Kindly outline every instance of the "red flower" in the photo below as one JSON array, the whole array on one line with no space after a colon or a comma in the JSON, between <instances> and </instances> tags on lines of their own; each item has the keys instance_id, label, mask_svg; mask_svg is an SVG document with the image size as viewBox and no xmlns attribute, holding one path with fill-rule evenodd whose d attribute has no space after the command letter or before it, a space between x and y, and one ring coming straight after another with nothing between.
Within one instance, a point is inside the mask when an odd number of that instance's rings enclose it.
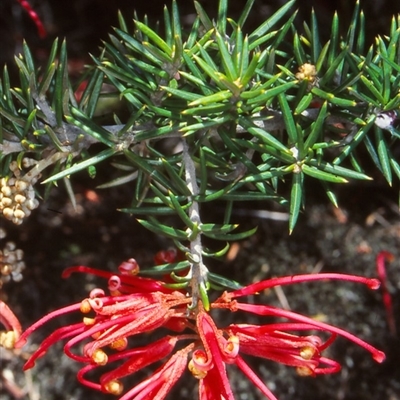
<instances>
[{"instance_id":1,"label":"red flower","mask_svg":"<svg viewBox=\"0 0 400 400\"><path fill-rule=\"evenodd\" d=\"M291 328L295 330L313 329L327 332L335 336L338 335L344 337L369 351L377 362L383 362L385 358L384 353L378 350L349 332L322 322L316 321L308 317L289 311L270 306L240 303L233 299L247 295L256 293L271 287L303 282L322 280L336 280L349 281L363 284L374 290L378 289L380 285L380 280L351 275L328 273L315 274L290 276L262 281L230 293L226 293L218 299L215 308L225 308L227 302L231 302L229 308L233 311L241 310L260 315L267 316L282 317L300 324L306 324L310 328L305 328L300 325L300 328ZM221 305L217 305L220 301Z\"/></svg>"},{"instance_id":2,"label":"red flower","mask_svg":"<svg viewBox=\"0 0 400 400\"><path fill-rule=\"evenodd\" d=\"M334 373L340 371L340 364L333 360L323 357L322 353L335 339L339 335L350 340L369 351L377 362L383 362L385 358L384 353L350 333L344 330L293 312L280 309L271 306L240 303L235 299L246 295L255 294L260 291L269 288L294 283L330 279L351 281L365 284L372 289L377 289L380 281L351 275L335 274L310 274L270 279L256 283L230 293L226 292L212 304L211 308L229 309L233 311L241 310L264 316L282 317L291 321L284 323L271 323L264 325L233 324L223 329L218 329L209 315L203 311L199 312L197 319L197 327L204 349L195 351L189 364L189 368L194 376L200 380L199 389L199 400L219 400L222 396L227 400L234 399L228 380L226 372L226 364L235 364L264 395L271 400L277 399L245 362L240 354L245 354L272 360L295 367L298 373L303 376ZM292 333L301 331L321 331L331 335L324 343L319 336L313 335L299 336Z\"/></svg>"},{"instance_id":3,"label":"red flower","mask_svg":"<svg viewBox=\"0 0 400 400\"><path fill-rule=\"evenodd\" d=\"M376 260L376 267L379 279L380 279L383 298L383 302L386 312L386 317L389 328L390 333L394 336L396 336L396 326L391 296L388 290L387 285L387 278L386 273L385 260L390 262L394 260L394 255L387 251L382 251L377 254Z\"/></svg>"},{"instance_id":4,"label":"red flower","mask_svg":"<svg viewBox=\"0 0 400 400\"><path fill-rule=\"evenodd\" d=\"M85 267L77 267L68 269L63 276L68 276L73 272L86 272L109 278L108 284L111 295L106 296L102 289L93 289L89 297L81 302L52 312L27 329L18 341L18 346L22 347L30 334L49 320L58 316L75 311L80 311L84 314L94 312L95 317L84 317L82 322L64 327L58 329L42 342L38 349L26 363L25 368L29 368L33 366L36 359L44 354L51 345L62 339L68 339L64 349L67 355L79 362L103 365L107 363L107 356L102 348L108 346L117 350L123 350L126 346L128 337L143 333L152 331L162 326L172 326L184 329L185 325L179 324L183 320L187 305L192 301L179 292L167 293L171 290L165 290L161 282L131 275L127 263L123 263L120 267L121 274L114 275L110 273ZM86 339L92 340L84 345L83 355L75 354L71 349Z\"/></svg>"},{"instance_id":5,"label":"red flower","mask_svg":"<svg viewBox=\"0 0 400 400\"><path fill-rule=\"evenodd\" d=\"M0 346L8 349L12 349L22 333L22 329L18 319L15 315L7 305L7 304L0 300L0 322L6 329L6 331L0 331Z\"/></svg>"},{"instance_id":6,"label":"red flower","mask_svg":"<svg viewBox=\"0 0 400 400\"><path fill-rule=\"evenodd\" d=\"M37 13L33 10L28 1L24 0L17 0L20 4L26 11L29 15L29 16L35 24L38 31L40 37L42 38L46 37L46 31L42 22L40 18Z\"/></svg>"},{"instance_id":7,"label":"red flower","mask_svg":"<svg viewBox=\"0 0 400 400\"><path fill-rule=\"evenodd\" d=\"M95 314L91 317L84 317L82 322L59 328L43 341L37 350L26 363L25 368L32 367L37 358L43 355L51 345L60 340L66 340L64 351L68 356L86 365L77 373L78 380L83 384L99 391L121 395L124 391L121 379L157 362L164 361L163 365L147 378L123 394L120 400L163 400L187 368L199 382L199 400L235 400L228 376L229 369L232 364L240 369L253 384L270 400L277 399L244 360L241 355L249 355L273 360L295 368L300 375L316 375L337 372L340 368L340 363L322 356L323 351L340 335L367 349L376 361L381 362L386 358L382 352L346 331L293 312L266 305L239 303L238 298L275 286L311 281L331 279L362 283L375 290L380 285L377 280L350 275L334 274L313 274L269 279L232 292L224 292L209 308L233 311L240 310L259 315L285 318L289 322L267 323L263 325L233 324L219 329L198 298L194 309L192 297L165 288L161 281L133 276L138 270L136 262L132 259L120 266L120 273L115 275L85 267L78 267L67 270L65 276L76 271L95 274L109 279L110 296L100 289L93 290L88 298L79 303L53 312L43 318L23 333L16 346L21 347L31 333L50 319L63 314L78 311ZM158 330L158 328L168 329L171 333L144 346L131 348L129 338ZM87 378L93 370L116 363L115 367L102 375L96 383ZM80 343L84 344L82 353L73 352L73 348ZM318 336L318 332L329 333L329 338L325 342Z\"/></svg>"}]
</instances>

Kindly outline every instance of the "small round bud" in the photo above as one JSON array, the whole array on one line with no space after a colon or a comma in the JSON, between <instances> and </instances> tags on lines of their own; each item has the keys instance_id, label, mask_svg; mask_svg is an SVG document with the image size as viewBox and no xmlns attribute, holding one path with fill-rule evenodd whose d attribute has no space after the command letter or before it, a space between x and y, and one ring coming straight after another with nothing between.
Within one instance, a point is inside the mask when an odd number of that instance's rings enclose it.
<instances>
[{"instance_id":1,"label":"small round bud","mask_svg":"<svg viewBox=\"0 0 400 400\"><path fill-rule=\"evenodd\" d=\"M8 180L8 181L7 185L11 187L13 191L14 189L14 187L16 179L15 177L10 177Z\"/></svg>"},{"instance_id":2,"label":"small round bud","mask_svg":"<svg viewBox=\"0 0 400 400\"><path fill-rule=\"evenodd\" d=\"M16 273L20 273L24 270L26 265L25 266L25 262L21 260L22 261L18 261L14 264L13 268L13 272Z\"/></svg>"},{"instance_id":3,"label":"small round bud","mask_svg":"<svg viewBox=\"0 0 400 400\"><path fill-rule=\"evenodd\" d=\"M16 209L14 212L14 217L18 219L22 219L21 220L25 217L25 213L20 209Z\"/></svg>"},{"instance_id":4,"label":"small round bud","mask_svg":"<svg viewBox=\"0 0 400 400\"><path fill-rule=\"evenodd\" d=\"M31 210L27 209L26 207L22 207L23 212L24 210L25 216L25 217L29 217L31 214Z\"/></svg>"},{"instance_id":5,"label":"small round bud","mask_svg":"<svg viewBox=\"0 0 400 400\"><path fill-rule=\"evenodd\" d=\"M9 251L14 251L16 248L16 244L14 243L16 242L10 241L6 243L5 248L6 251L11 252Z\"/></svg>"},{"instance_id":6,"label":"small round bud","mask_svg":"<svg viewBox=\"0 0 400 400\"><path fill-rule=\"evenodd\" d=\"M314 82L315 79L317 75L316 67L312 64L308 63L305 63L299 67L299 71L300 72L296 73L296 78L300 80L302 80L306 79L312 82Z\"/></svg>"},{"instance_id":7,"label":"small round bud","mask_svg":"<svg viewBox=\"0 0 400 400\"><path fill-rule=\"evenodd\" d=\"M230 357L236 357L239 352L239 337L233 335L229 337L226 343L224 350L227 356L228 355Z\"/></svg>"},{"instance_id":8,"label":"small round bud","mask_svg":"<svg viewBox=\"0 0 400 400\"><path fill-rule=\"evenodd\" d=\"M310 376L314 375L314 373L311 368L310 368L307 366L301 366L296 368L296 371L299 376Z\"/></svg>"},{"instance_id":9,"label":"small round bud","mask_svg":"<svg viewBox=\"0 0 400 400\"><path fill-rule=\"evenodd\" d=\"M119 395L122 393L123 389L123 385L120 381L116 380L112 380L103 385L103 386L104 391L114 395Z\"/></svg>"},{"instance_id":10,"label":"small round bud","mask_svg":"<svg viewBox=\"0 0 400 400\"><path fill-rule=\"evenodd\" d=\"M15 187L19 192L23 192L24 191L29 187L29 183L21 179L15 181Z\"/></svg>"},{"instance_id":11,"label":"small round bud","mask_svg":"<svg viewBox=\"0 0 400 400\"><path fill-rule=\"evenodd\" d=\"M191 373L192 373L193 377L200 380L200 379L204 379L207 375L207 371L203 371L198 369L195 365L193 361L194 360L190 360L188 364L188 368Z\"/></svg>"},{"instance_id":12,"label":"small round bud","mask_svg":"<svg viewBox=\"0 0 400 400\"><path fill-rule=\"evenodd\" d=\"M300 355L303 359L308 360L310 360L315 354L317 350L314 347L310 346L306 346L300 349Z\"/></svg>"},{"instance_id":13,"label":"small round bud","mask_svg":"<svg viewBox=\"0 0 400 400\"><path fill-rule=\"evenodd\" d=\"M13 281L18 282L22 281L23 277L24 276L20 273L15 273L15 271L13 271L12 276Z\"/></svg>"},{"instance_id":14,"label":"small round bud","mask_svg":"<svg viewBox=\"0 0 400 400\"><path fill-rule=\"evenodd\" d=\"M10 197L12 194L12 190L10 186L3 186L1 189L2 194L7 197Z\"/></svg>"},{"instance_id":15,"label":"small round bud","mask_svg":"<svg viewBox=\"0 0 400 400\"><path fill-rule=\"evenodd\" d=\"M10 253L7 257L8 264L9 263L14 264L16 262L17 258L14 252Z\"/></svg>"},{"instance_id":16,"label":"small round bud","mask_svg":"<svg viewBox=\"0 0 400 400\"><path fill-rule=\"evenodd\" d=\"M81 302L80 311L85 314L90 312L92 308L88 299L86 299Z\"/></svg>"},{"instance_id":17,"label":"small round bud","mask_svg":"<svg viewBox=\"0 0 400 400\"><path fill-rule=\"evenodd\" d=\"M37 208L39 204L39 201L36 199L30 199L26 201L25 205L29 210L33 210Z\"/></svg>"},{"instance_id":18,"label":"small round bud","mask_svg":"<svg viewBox=\"0 0 400 400\"><path fill-rule=\"evenodd\" d=\"M0 274L4 276L9 275L12 273L12 269L10 265L8 264L6 264L0 267Z\"/></svg>"},{"instance_id":19,"label":"small round bud","mask_svg":"<svg viewBox=\"0 0 400 400\"><path fill-rule=\"evenodd\" d=\"M124 275L137 275L139 272L139 266L137 262L134 258L130 258L129 260L121 263L118 268L119 272Z\"/></svg>"},{"instance_id":20,"label":"small round bud","mask_svg":"<svg viewBox=\"0 0 400 400\"><path fill-rule=\"evenodd\" d=\"M25 157L22 161L22 165L24 168L28 168L33 166L37 164L37 162L36 160L31 158Z\"/></svg>"},{"instance_id":21,"label":"small round bud","mask_svg":"<svg viewBox=\"0 0 400 400\"><path fill-rule=\"evenodd\" d=\"M15 202L21 204L25 202L26 201L26 197L20 194L16 194L14 198Z\"/></svg>"},{"instance_id":22,"label":"small round bud","mask_svg":"<svg viewBox=\"0 0 400 400\"><path fill-rule=\"evenodd\" d=\"M0 346L1 346L7 349L13 349L17 338L16 335L17 334L13 331L9 331L5 332L0 332Z\"/></svg>"},{"instance_id":23,"label":"small round bud","mask_svg":"<svg viewBox=\"0 0 400 400\"><path fill-rule=\"evenodd\" d=\"M11 220L13 219L14 215L14 213L12 209L8 207L3 209L3 214L6 219Z\"/></svg>"},{"instance_id":24,"label":"small round bud","mask_svg":"<svg viewBox=\"0 0 400 400\"><path fill-rule=\"evenodd\" d=\"M97 364L98 365L106 365L108 361L108 357L106 353L102 350L100 349L96 349L98 350L95 350L91 358L92 358L93 362Z\"/></svg>"},{"instance_id":25,"label":"small round bud","mask_svg":"<svg viewBox=\"0 0 400 400\"><path fill-rule=\"evenodd\" d=\"M115 341L110 344L110 348L114 349L115 350L120 351L125 350L128 344L128 342L126 338L122 338Z\"/></svg>"},{"instance_id":26,"label":"small round bud","mask_svg":"<svg viewBox=\"0 0 400 400\"><path fill-rule=\"evenodd\" d=\"M9 169L14 172L16 170L18 170L18 163L16 161L12 161L9 165Z\"/></svg>"},{"instance_id":27,"label":"small round bud","mask_svg":"<svg viewBox=\"0 0 400 400\"><path fill-rule=\"evenodd\" d=\"M2 203L3 207L7 207L11 206L12 202L12 199L8 197L3 197L1 200L1 205Z\"/></svg>"}]
</instances>

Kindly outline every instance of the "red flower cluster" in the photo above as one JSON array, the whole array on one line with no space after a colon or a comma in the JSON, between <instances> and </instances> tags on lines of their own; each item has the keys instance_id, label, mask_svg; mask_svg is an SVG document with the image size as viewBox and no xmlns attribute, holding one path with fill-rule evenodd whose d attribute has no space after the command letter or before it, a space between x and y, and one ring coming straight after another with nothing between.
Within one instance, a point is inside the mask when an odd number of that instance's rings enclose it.
<instances>
[{"instance_id":1,"label":"red flower cluster","mask_svg":"<svg viewBox=\"0 0 400 400\"><path fill-rule=\"evenodd\" d=\"M64 351L71 358L86 365L78 373L78 380L83 384L97 390L121 396L119 400L163 400L187 368L199 382L199 400L235 400L228 378L227 365L236 365L263 394L271 400L277 399L244 360L241 355L250 355L276 361L296 368L300 375L328 374L339 371L340 365L336 361L323 357L322 353L339 334L369 351L377 362L383 362L385 354L348 332L341 329L296 313L266 305L241 303L237 299L279 285L330 279L362 283L373 289L379 288L379 281L351 275L335 274L320 274L300 275L269 279L232 292L226 292L211 304L211 309L224 309L233 312L239 310L258 315L285 318L288 322L271 323L263 325L232 324L222 328L217 327L210 314L204 310L200 300L195 308L191 298L180 292L170 290L160 281L136 276L138 268L134 259L120 265L118 275L81 266L68 269L64 275L69 276L73 271L94 274L108 279L109 296L100 289L93 290L88 298L81 302L50 313L23 333L16 346L22 347L32 332L54 317L76 311L93 316L84 316L82 322L59 328L44 340L25 365L25 369L33 367L37 358L45 354L49 347L60 340L66 340ZM121 379L161 360L167 360L146 379L124 392ZM169 334L144 346L137 347L133 344L137 335L152 332L159 328L168 329ZM115 367L102 375L96 383L88 378L91 371L115 363ZM317 332L329 333L329 337L325 342L318 336ZM82 351L74 350L78 344L83 344Z\"/></svg>"}]
</instances>

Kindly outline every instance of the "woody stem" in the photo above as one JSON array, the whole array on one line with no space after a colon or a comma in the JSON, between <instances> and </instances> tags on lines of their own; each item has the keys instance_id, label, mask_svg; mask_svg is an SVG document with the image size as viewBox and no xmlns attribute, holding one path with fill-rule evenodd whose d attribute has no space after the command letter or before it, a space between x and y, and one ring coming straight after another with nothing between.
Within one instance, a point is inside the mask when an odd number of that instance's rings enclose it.
<instances>
[{"instance_id":1,"label":"woody stem","mask_svg":"<svg viewBox=\"0 0 400 400\"><path fill-rule=\"evenodd\" d=\"M189 260L191 264L191 273L192 277L191 281L192 295L192 307L196 307L198 300L201 296L201 289L205 290L207 281L208 268L203 264L202 251L201 234L200 232L192 236L190 243L190 251ZM183 162L185 170L185 178L187 186L192 195L190 198L191 204L188 211L189 217L193 224L199 227L201 226L201 222L198 202L193 198L199 194L199 189L196 178L196 170L195 165L190 155L190 150L187 141L183 138Z\"/></svg>"}]
</instances>

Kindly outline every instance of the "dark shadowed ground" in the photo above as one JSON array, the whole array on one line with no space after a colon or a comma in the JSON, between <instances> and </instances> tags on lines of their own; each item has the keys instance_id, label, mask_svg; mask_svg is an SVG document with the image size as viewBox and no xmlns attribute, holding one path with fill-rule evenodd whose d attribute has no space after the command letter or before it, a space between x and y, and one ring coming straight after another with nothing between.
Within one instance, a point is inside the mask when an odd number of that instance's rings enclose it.
<instances>
[{"instance_id":1,"label":"dark shadowed ground","mask_svg":"<svg viewBox=\"0 0 400 400\"><path fill-rule=\"evenodd\" d=\"M398 209L399 183L391 189L379 178L373 183L351 183L339 191L340 210L333 210L317 187L307 187L307 206L292 236L287 235L287 222L258 218L255 210L276 210L273 204L238 204L237 220L243 229L258 225L259 229L254 237L237 245L238 254L226 263L212 262L212 270L235 279L244 284L263 278L316 271L351 273L376 277L375 256L382 250L391 251L397 258L387 267L389 288L393 300L397 331L400 332L400 215ZM1 220L10 236L25 253L26 270L23 282L6 284L2 295L18 316L25 328L49 311L82 300L94 286L105 286L105 282L75 274L67 280L60 279L63 269L72 265L85 265L113 271L121 261L134 256L142 266L150 266L155 252L169 247L170 243L147 232L130 216L114 210L127 205L131 195L128 188L91 192L101 182L101 169L96 180L90 180L83 174L73 180L79 206L74 211L61 185L21 227L14 227ZM338 282L321 282L282 288L283 294L272 291L260 295L260 301L279 306L285 298L292 310L323 319L354 333L387 353L387 361L380 365L375 363L367 352L342 338L326 354L342 364L343 370L336 375L307 378L298 377L291 368L253 359L251 364L280 400L400 400L400 336L389 333L381 291L371 291L360 285ZM13 0L0 2L0 28L1 58L8 61L19 48L21 36L28 36L36 58L45 58L52 38L56 35L67 37L72 58L81 63L87 51L96 52L100 37L105 40L110 24L116 24L116 8L127 10L135 6L140 16L147 12L154 20L161 14L161 2L79 0L73 1L34 1L51 32L50 38L41 41L35 37L34 29ZM94 392L79 385L75 377L78 365L62 354L62 346L56 346L29 371L23 374L22 366L27 357L52 330L66 323L80 320L77 314L77 320L60 318L37 332L23 351L0 351L1 378L0 383L0 400L62 400L111 399L115 397ZM400 3L396 1L364 1L372 32L385 33L390 21L389 14L400 11ZM335 7L347 20L351 12L348 1L304 1L304 7L315 6L323 26ZM233 367L229 372L237 399L250 400L263 398ZM195 399L195 382L188 374L169 398L178 400ZM252 22L258 23L281 1L258 1ZM205 217L224 212L222 204L211 209L204 207L202 211ZM193 11L190 1L178 1L187 19ZM246 1L232 1L233 13L237 12ZM224 324L229 322L230 315L221 314L218 318ZM208 0L200 2L210 8L215 7L215 1ZM236 320L237 323L257 320ZM306 15L307 10L302 8L301 15Z\"/></svg>"}]
</instances>

